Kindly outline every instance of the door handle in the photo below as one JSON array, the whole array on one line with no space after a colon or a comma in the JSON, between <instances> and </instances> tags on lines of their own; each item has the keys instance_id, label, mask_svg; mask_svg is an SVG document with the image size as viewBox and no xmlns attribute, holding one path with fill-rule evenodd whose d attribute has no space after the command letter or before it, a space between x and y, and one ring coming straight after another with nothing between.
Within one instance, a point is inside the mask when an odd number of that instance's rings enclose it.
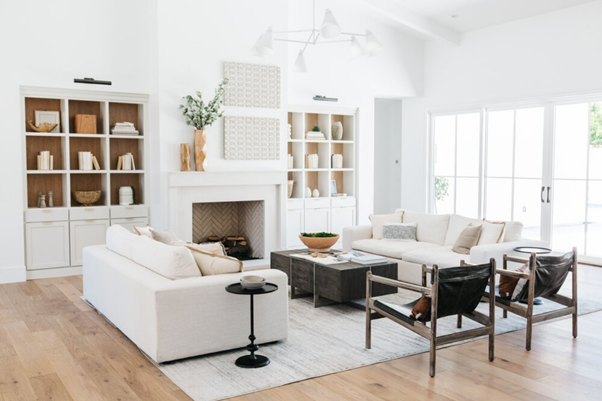
<instances>
[{"instance_id":1,"label":"door handle","mask_svg":"<svg viewBox=\"0 0 602 401\"><path fill-rule=\"evenodd\" d=\"M547 203L550 203L550 189L551 189L548 185L547 190Z\"/></svg>"},{"instance_id":2,"label":"door handle","mask_svg":"<svg viewBox=\"0 0 602 401\"><path fill-rule=\"evenodd\" d=\"M545 188L543 185L541 188L541 193L540 197L541 199L541 203L545 203L545 202L543 197Z\"/></svg>"}]
</instances>

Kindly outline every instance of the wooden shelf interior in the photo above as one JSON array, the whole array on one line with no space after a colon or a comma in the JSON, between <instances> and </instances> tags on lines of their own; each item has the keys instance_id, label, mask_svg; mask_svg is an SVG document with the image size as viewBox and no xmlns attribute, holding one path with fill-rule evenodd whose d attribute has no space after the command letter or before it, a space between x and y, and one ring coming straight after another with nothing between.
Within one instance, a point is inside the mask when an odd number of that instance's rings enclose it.
<instances>
[{"instance_id":1,"label":"wooden shelf interior","mask_svg":"<svg viewBox=\"0 0 602 401\"><path fill-rule=\"evenodd\" d=\"M328 197L330 194L329 185L330 187L330 177L328 172L315 172L310 171L305 173L305 187L309 187L312 192L312 198L314 189L318 189L320 193L320 197ZM305 191L305 188L302 190Z\"/></svg>"},{"instance_id":2,"label":"wooden shelf interior","mask_svg":"<svg viewBox=\"0 0 602 401\"><path fill-rule=\"evenodd\" d=\"M96 115L97 130L96 134L104 134L104 120L103 105L101 102L89 101L73 100L69 100L69 133L76 133L75 126L75 115L79 114Z\"/></svg>"},{"instance_id":3,"label":"wooden shelf interior","mask_svg":"<svg viewBox=\"0 0 602 401\"><path fill-rule=\"evenodd\" d=\"M53 191L53 201L54 207L60 207L65 206L64 192L66 191L65 186L64 174L29 174L27 177L27 202L28 208L38 208L38 192L40 191L46 196L46 200L48 203L48 195L49 191Z\"/></svg>"},{"instance_id":4,"label":"wooden shelf interior","mask_svg":"<svg viewBox=\"0 0 602 401\"><path fill-rule=\"evenodd\" d=\"M143 114L141 105L128 103L109 103L109 130L116 122L129 122L134 123L136 128L139 132L139 135L143 135Z\"/></svg>"},{"instance_id":5,"label":"wooden shelf interior","mask_svg":"<svg viewBox=\"0 0 602 401\"><path fill-rule=\"evenodd\" d=\"M303 150L305 145L301 142L288 142L288 154L291 154L293 157L293 169L300 169L304 168L305 159L304 155L305 155Z\"/></svg>"},{"instance_id":6,"label":"wooden shelf interior","mask_svg":"<svg viewBox=\"0 0 602 401\"><path fill-rule=\"evenodd\" d=\"M325 169L329 168L330 161L329 146L329 142L307 142L305 145L305 154L318 154L318 168ZM307 166L304 167L307 168Z\"/></svg>"},{"instance_id":7,"label":"wooden shelf interior","mask_svg":"<svg viewBox=\"0 0 602 401\"><path fill-rule=\"evenodd\" d=\"M35 110L48 111L58 111L61 115L61 123L59 127L59 132L65 132L64 128L61 103L60 99L32 98L25 98L25 126L26 132L32 132L34 131L27 126L27 121L30 120L35 124Z\"/></svg>"},{"instance_id":8,"label":"wooden shelf interior","mask_svg":"<svg viewBox=\"0 0 602 401\"><path fill-rule=\"evenodd\" d=\"M354 140L354 120L353 116L341 115L331 115L331 127L334 122L341 122L343 126L343 136L341 140L350 140L348 141Z\"/></svg>"},{"instance_id":9,"label":"wooden shelf interior","mask_svg":"<svg viewBox=\"0 0 602 401\"><path fill-rule=\"evenodd\" d=\"M303 117L303 113L289 112L288 115L288 123L292 125L292 139L300 140L305 138L305 126Z\"/></svg>"},{"instance_id":10,"label":"wooden shelf interior","mask_svg":"<svg viewBox=\"0 0 602 401\"><path fill-rule=\"evenodd\" d=\"M110 178L111 186L110 192L111 194L110 205L119 205L119 189L123 186L131 186L134 188L135 198L135 203L140 204L144 204L143 178L143 174L132 173L128 174L129 173L120 174L112 173Z\"/></svg>"},{"instance_id":11,"label":"wooden shelf interior","mask_svg":"<svg viewBox=\"0 0 602 401\"><path fill-rule=\"evenodd\" d=\"M106 168L104 161L104 142L101 138L81 137L82 138L74 137L69 137L70 145L70 170L80 170L78 155L78 152L83 151L90 151L98 160L101 170Z\"/></svg>"},{"instance_id":12,"label":"wooden shelf interior","mask_svg":"<svg viewBox=\"0 0 602 401\"><path fill-rule=\"evenodd\" d=\"M331 174L331 179L336 181L337 193L345 193L349 196L355 196L354 191L354 175L352 171L332 171Z\"/></svg>"},{"instance_id":13,"label":"wooden shelf interior","mask_svg":"<svg viewBox=\"0 0 602 401\"><path fill-rule=\"evenodd\" d=\"M75 200L74 191L89 191L100 190L102 191L101 198L93 205L100 206L106 205L107 182L105 174L96 174L92 173L88 174L85 173L81 174L70 174L71 190L71 207L83 206Z\"/></svg>"},{"instance_id":14,"label":"wooden shelf interior","mask_svg":"<svg viewBox=\"0 0 602 401\"><path fill-rule=\"evenodd\" d=\"M53 157L53 170L60 170L64 169L63 156L63 142L66 138L44 136L41 133L40 136L26 136L26 166L27 170L37 170L37 157L40 151L50 151L50 153Z\"/></svg>"},{"instance_id":15,"label":"wooden shelf interior","mask_svg":"<svg viewBox=\"0 0 602 401\"><path fill-rule=\"evenodd\" d=\"M331 154L343 154L343 168L354 168L354 154L353 150L354 144L352 143L332 143Z\"/></svg>"},{"instance_id":16,"label":"wooden shelf interior","mask_svg":"<svg viewBox=\"0 0 602 401\"><path fill-rule=\"evenodd\" d=\"M291 198L290 199L296 198L299 199L304 197L304 173L302 172L289 172L288 175L288 180L294 180L295 182L293 188L293 194Z\"/></svg>"},{"instance_id":17,"label":"wooden shelf interior","mask_svg":"<svg viewBox=\"0 0 602 401\"><path fill-rule=\"evenodd\" d=\"M109 162L111 170L116 170L118 165L118 160L119 156L129 153L131 153L134 159L136 170L143 170L144 166L144 160L139 156L143 154L143 141L139 140L123 138L110 138L110 149Z\"/></svg>"}]
</instances>

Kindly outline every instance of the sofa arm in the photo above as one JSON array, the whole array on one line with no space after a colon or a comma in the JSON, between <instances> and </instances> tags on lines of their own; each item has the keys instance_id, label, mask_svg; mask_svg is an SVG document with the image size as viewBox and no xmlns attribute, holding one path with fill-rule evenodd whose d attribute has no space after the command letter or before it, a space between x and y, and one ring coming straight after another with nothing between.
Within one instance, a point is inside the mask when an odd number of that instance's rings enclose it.
<instances>
[{"instance_id":1,"label":"sofa arm","mask_svg":"<svg viewBox=\"0 0 602 401\"><path fill-rule=\"evenodd\" d=\"M372 236L372 225L361 225L359 226L352 226L343 228L343 243L342 250L346 252L351 251L351 244L355 241L361 239L370 239Z\"/></svg>"},{"instance_id":2,"label":"sofa arm","mask_svg":"<svg viewBox=\"0 0 602 401\"><path fill-rule=\"evenodd\" d=\"M475 246L470 249L470 263L477 264L487 263L493 257L496 261L497 268L502 268L503 258L505 254L510 256L527 257L527 255L515 252L513 249L520 246L530 246L547 247L548 243L539 240L523 239L518 241L498 243L494 244Z\"/></svg>"}]
</instances>

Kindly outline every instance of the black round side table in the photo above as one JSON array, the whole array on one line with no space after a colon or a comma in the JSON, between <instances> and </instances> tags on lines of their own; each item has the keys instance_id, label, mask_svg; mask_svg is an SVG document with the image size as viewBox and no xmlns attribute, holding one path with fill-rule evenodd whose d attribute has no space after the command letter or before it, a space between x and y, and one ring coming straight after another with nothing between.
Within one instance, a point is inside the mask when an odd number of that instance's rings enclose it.
<instances>
[{"instance_id":1,"label":"black round side table","mask_svg":"<svg viewBox=\"0 0 602 401\"><path fill-rule=\"evenodd\" d=\"M278 290L278 286L271 283L266 283L261 289L244 289L240 283L237 283L226 286L226 291L233 294L242 295L250 295L250 319L251 333L249 336L250 344L245 347L250 353L250 355L246 355L238 358L235 363L238 367L245 368L258 368L266 366L271 362L266 356L255 354L260 347L254 343L256 338L254 334L254 295L258 295L267 294Z\"/></svg>"}]
</instances>

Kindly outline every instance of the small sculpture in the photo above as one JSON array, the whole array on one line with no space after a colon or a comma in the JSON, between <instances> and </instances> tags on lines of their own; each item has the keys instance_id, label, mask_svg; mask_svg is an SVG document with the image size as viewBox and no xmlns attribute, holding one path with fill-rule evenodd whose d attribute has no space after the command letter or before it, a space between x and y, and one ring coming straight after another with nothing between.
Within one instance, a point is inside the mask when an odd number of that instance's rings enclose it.
<instances>
[{"instance_id":1,"label":"small sculpture","mask_svg":"<svg viewBox=\"0 0 602 401\"><path fill-rule=\"evenodd\" d=\"M54 207L53 198L53 191L49 191L48 198L48 207Z\"/></svg>"},{"instance_id":2,"label":"small sculpture","mask_svg":"<svg viewBox=\"0 0 602 401\"><path fill-rule=\"evenodd\" d=\"M41 191L38 191L37 196L37 204L38 208L42 206L39 205L41 205L41 201L42 193Z\"/></svg>"},{"instance_id":3,"label":"small sculpture","mask_svg":"<svg viewBox=\"0 0 602 401\"><path fill-rule=\"evenodd\" d=\"M306 187L305 192L305 196L306 198L310 198L312 196L312 192L310 188L308 187Z\"/></svg>"},{"instance_id":4,"label":"small sculpture","mask_svg":"<svg viewBox=\"0 0 602 401\"><path fill-rule=\"evenodd\" d=\"M320 196L320 193L318 189L317 188L313 190L313 197L317 197L316 198Z\"/></svg>"},{"instance_id":5,"label":"small sculpture","mask_svg":"<svg viewBox=\"0 0 602 401\"><path fill-rule=\"evenodd\" d=\"M335 140L342 140L343 136L343 126L341 122L338 121L333 123L332 128L332 139Z\"/></svg>"},{"instance_id":6,"label":"small sculpture","mask_svg":"<svg viewBox=\"0 0 602 401\"><path fill-rule=\"evenodd\" d=\"M40 208L45 208L47 207L46 202L46 195L43 195L42 193L40 203Z\"/></svg>"},{"instance_id":7,"label":"small sculpture","mask_svg":"<svg viewBox=\"0 0 602 401\"><path fill-rule=\"evenodd\" d=\"M32 120L28 120L27 123L28 127L34 131L35 132L47 133L52 131L52 130L58 126L58 124L53 124L45 122L42 123L37 126L34 125Z\"/></svg>"}]
</instances>

